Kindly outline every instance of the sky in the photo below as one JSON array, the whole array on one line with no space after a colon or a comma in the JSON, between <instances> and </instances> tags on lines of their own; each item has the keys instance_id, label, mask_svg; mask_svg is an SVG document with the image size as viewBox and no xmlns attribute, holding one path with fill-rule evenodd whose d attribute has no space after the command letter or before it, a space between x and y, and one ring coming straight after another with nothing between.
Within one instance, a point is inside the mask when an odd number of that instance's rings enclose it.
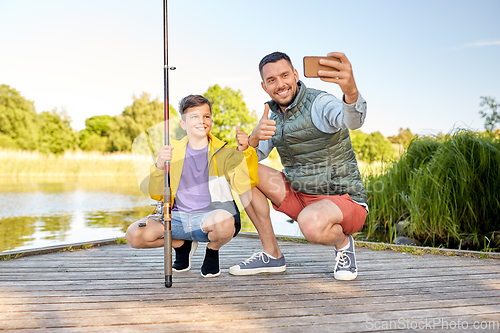
<instances>
[{"instance_id":1,"label":"sky","mask_svg":"<svg viewBox=\"0 0 500 333\"><path fill-rule=\"evenodd\" d=\"M414 133L425 135L450 132L455 128L484 129L484 120L479 115L481 95L500 99L500 1L487 0L351 1L290 0L286 1L254 0L208 1L168 0L169 65L178 68L170 73L170 103L177 109L181 98L189 94L203 94L214 84L240 91L249 109L262 116L264 102L270 99L261 87L258 65L263 56L279 50L288 54L306 86L327 91L341 99L342 93L337 85L303 77L302 58L306 56L321 56L333 51L344 52L351 63L358 89L367 102L368 108L366 121L361 130L367 133L379 131L386 136L397 135L399 128L408 128ZM0 84L6 84L20 92L26 99L33 101L37 112L65 109L72 120L72 126L79 131L85 127L85 119L97 115L118 115L144 92L163 101L163 0L0 0Z\"/></svg>"}]
</instances>

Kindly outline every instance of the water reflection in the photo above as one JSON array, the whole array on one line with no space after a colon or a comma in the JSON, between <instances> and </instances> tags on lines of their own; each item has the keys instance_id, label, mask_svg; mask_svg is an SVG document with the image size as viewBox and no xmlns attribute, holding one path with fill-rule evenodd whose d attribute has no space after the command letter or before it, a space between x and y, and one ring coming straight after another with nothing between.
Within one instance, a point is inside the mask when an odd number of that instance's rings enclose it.
<instances>
[{"instance_id":1,"label":"water reflection","mask_svg":"<svg viewBox=\"0 0 500 333\"><path fill-rule=\"evenodd\" d=\"M139 191L135 178L126 179L120 178L115 179L107 178L77 179L50 181L31 180L17 181L0 179L0 252L11 250L18 250L99 240L123 236L129 225L135 221L149 214L152 210L150 203L154 202L148 197ZM296 222L292 224L286 221L286 215L271 210L271 216L276 234L281 235L300 235L300 231ZM242 231L255 232L255 228L242 210Z\"/></svg>"},{"instance_id":2,"label":"water reflection","mask_svg":"<svg viewBox=\"0 0 500 333\"><path fill-rule=\"evenodd\" d=\"M22 246L31 235L35 232L36 228L33 222L33 217L17 217L15 218L5 218L0 221L0 252L5 250L10 249L16 248Z\"/></svg>"}]
</instances>

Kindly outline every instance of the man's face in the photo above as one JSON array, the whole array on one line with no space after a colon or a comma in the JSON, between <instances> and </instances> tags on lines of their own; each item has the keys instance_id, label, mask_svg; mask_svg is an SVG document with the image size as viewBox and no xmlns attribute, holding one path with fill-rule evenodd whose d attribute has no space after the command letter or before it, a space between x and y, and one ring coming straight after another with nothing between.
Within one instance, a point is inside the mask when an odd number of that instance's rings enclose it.
<instances>
[{"instance_id":1,"label":"man's face","mask_svg":"<svg viewBox=\"0 0 500 333\"><path fill-rule=\"evenodd\" d=\"M299 78L297 72L284 58L274 63L269 63L263 66L261 74L263 80L261 84L263 89L268 93L272 100L276 102L283 109L290 105L293 101L298 92L298 82Z\"/></svg>"},{"instance_id":2,"label":"man's face","mask_svg":"<svg viewBox=\"0 0 500 333\"><path fill-rule=\"evenodd\" d=\"M180 123L182 128L187 131L188 137L199 138L207 137L210 132L212 127L213 121L209 106L207 104L203 104L203 105L195 107L187 108L183 116L184 119L181 119Z\"/></svg>"}]
</instances>

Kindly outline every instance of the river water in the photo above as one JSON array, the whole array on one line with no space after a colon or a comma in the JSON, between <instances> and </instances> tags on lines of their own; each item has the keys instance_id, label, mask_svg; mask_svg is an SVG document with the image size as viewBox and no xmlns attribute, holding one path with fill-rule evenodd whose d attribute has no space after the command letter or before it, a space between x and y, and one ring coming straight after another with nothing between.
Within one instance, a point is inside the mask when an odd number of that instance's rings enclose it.
<instances>
[{"instance_id":1,"label":"river water","mask_svg":"<svg viewBox=\"0 0 500 333\"><path fill-rule=\"evenodd\" d=\"M140 192L136 181L131 179L91 178L93 179L63 180L34 180L14 181L4 179L0 181L0 252L29 249L57 245L62 245L120 237L124 236L127 227L135 221L149 214L153 208L149 205L154 202L146 195ZM290 223L287 216L271 209L271 217L276 235L301 236L300 230L296 222ZM255 232L253 225L245 218L242 224L242 231Z\"/></svg>"}]
</instances>

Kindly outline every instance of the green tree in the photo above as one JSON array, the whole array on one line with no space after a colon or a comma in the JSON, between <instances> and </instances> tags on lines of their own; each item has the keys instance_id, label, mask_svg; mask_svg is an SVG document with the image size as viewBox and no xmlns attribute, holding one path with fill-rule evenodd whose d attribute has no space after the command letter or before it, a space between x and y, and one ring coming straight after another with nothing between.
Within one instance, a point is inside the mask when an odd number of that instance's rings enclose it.
<instances>
[{"instance_id":1,"label":"green tree","mask_svg":"<svg viewBox=\"0 0 500 333\"><path fill-rule=\"evenodd\" d=\"M255 111L249 111L240 91L236 91L228 87L222 88L217 84L208 88L207 92L203 95L212 103L212 113L214 122L211 132L218 138L227 142L231 147L236 147L235 131L235 127L239 125L241 130L250 133L253 128L257 125L258 121Z\"/></svg>"},{"instance_id":2,"label":"green tree","mask_svg":"<svg viewBox=\"0 0 500 333\"><path fill-rule=\"evenodd\" d=\"M30 150L35 150L38 146L38 142L39 132L37 115L32 101L30 101L21 96L19 92L7 85L3 84L0 87L0 147L14 148L18 148Z\"/></svg>"},{"instance_id":3,"label":"green tree","mask_svg":"<svg viewBox=\"0 0 500 333\"><path fill-rule=\"evenodd\" d=\"M481 96L480 99L481 99L480 106L484 108L478 111L482 118L485 118L485 129L489 132L493 131L497 123L500 123L500 115L498 111L499 107L500 107L500 103L496 102L496 99L488 96Z\"/></svg>"},{"instance_id":4,"label":"green tree","mask_svg":"<svg viewBox=\"0 0 500 333\"><path fill-rule=\"evenodd\" d=\"M154 126L164 121L164 103L159 101L158 98L151 100L149 94L144 92L139 98L133 96L134 101L131 106L126 107L122 114L115 117L115 123L110 123L109 138L109 151L116 151L131 150L133 140L139 135ZM169 104L170 118L178 117L177 111Z\"/></svg>"},{"instance_id":5,"label":"green tree","mask_svg":"<svg viewBox=\"0 0 500 333\"><path fill-rule=\"evenodd\" d=\"M51 153L60 154L69 149L75 149L77 146L77 136L70 124L70 119L64 110L58 113L55 109L51 111L44 111L38 115L40 127L39 151L46 153L51 152Z\"/></svg>"},{"instance_id":6,"label":"green tree","mask_svg":"<svg viewBox=\"0 0 500 333\"><path fill-rule=\"evenodd\" d=\"M400 128L397 136L390 136L386 138L390 141L390 142L395 144L399 144L405 147L407 147L414 138L419 137L415 134L412 134L412 133L409 128L404 129Z\"/></svg>"},{"instance_id":7,"label":"green tree","mask_svg":"<svg viewBox=\"0 0 500 333\"><path fill-rule=\"evenodd\" d=\"M90 118L86 119L85 124L86 124L86 128L80 131L79 136L80 148L83 150L87 150L108 151L110 146L109 138L111 129L116 121L114 117L107 115L103 115L101 116L94 116Z\"/></svg>"},{"instance_id":8,"label":"green tree","mask_svg":"<svg viewBox=\"0 0 500 333\"><path fill-rule=\"evenodd\" d=\"M390 141L385 138L381 133L377 131L370 134L366 142L365 153L365 157L369 162L387 160L392 160L395 156L395 151L390 142Z\"/></svg>"},{"instance_id":9,"label":"green tree","mask_svg":"<svg viewBox=\"0 0 500 333\"><path fill-rule=\"evenodd\" d=\"M396 153L389 140L384 137L379 131L368 134L364 133L359 130L355 130L350 132L352 145L358 159L364 162L369 163L376 161L389 160L394 158Z\"/></svg>"}]
</instances>

